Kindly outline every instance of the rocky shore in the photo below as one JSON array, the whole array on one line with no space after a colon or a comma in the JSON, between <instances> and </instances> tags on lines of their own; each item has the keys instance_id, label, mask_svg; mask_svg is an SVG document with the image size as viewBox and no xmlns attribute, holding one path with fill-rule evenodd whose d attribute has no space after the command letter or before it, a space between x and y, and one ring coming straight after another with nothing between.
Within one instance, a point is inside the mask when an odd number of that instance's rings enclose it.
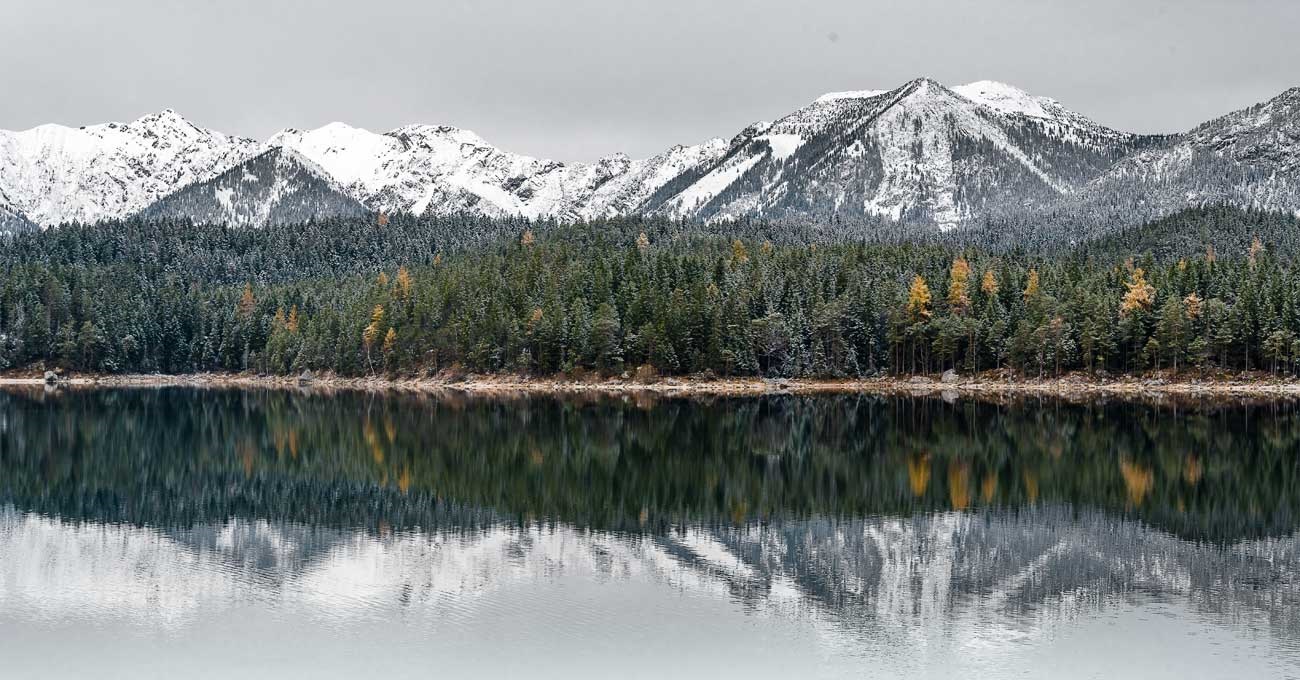
<instances>
[{"instance_id":1,"label":"rocky shore","mask_svg":"<svg viewBox=\"0 0 1300 680\"><path fill-rule=\"evenodd\" d=\"M85 375L61 376L51 382L45 375L8 374L0 377L0 387L49 385L55 388L156 387L177 386L211 388L392 391L401 392L448 392L485 395L654 394L665 396L754 396L784 394L863 394L993 398L1024 396L1080 400L1100 398L1158 399L1168 397L1193 398L1289 399L1300 398L1300 380L1276 379L1266 374L1210 378L1146 377L1098 378L1075 374L1058 378L1034 379L997 375L959 376L950 372L941 376L886 377L842 380L687 377L647 379L539 377L511 375L466 375L414 378L392 377L346 377L331 375L272 376L249 374L206 373L181 375Z\"/></svg>"}]
</instances>

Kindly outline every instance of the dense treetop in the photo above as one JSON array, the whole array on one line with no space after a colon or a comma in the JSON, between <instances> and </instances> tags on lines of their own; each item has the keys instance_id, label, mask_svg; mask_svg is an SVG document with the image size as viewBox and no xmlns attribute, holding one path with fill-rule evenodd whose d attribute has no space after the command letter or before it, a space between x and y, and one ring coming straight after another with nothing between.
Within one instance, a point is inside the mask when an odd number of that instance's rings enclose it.
<instances>
[{"instance_id":1,"label":"dense treetop","mask_svg":"<svg viewBox=\"0 0 1300 680\"><path fill-rule=\"evenodd\" d=\"M170 221L135 221L66 227L0 238L0 369L56 365L81 371L145 372L333 370L343 374L429 374L448 369L536 374L641 371L653 373L830 377L1005 368L1043 376L1072 370L1139 371L1155 368L1291 371L1300 355L1300 273L1293 260L1298 221L1292 216L1211 207L1186 212L1136 229L1053 250L1010 247L967 234L925 234L838 224L775 224L753 221L699 225L658 220L624 219L572 225L465 217L434 219L391 216L331 220L253 230Z\"/></svg>"}]
</instances>

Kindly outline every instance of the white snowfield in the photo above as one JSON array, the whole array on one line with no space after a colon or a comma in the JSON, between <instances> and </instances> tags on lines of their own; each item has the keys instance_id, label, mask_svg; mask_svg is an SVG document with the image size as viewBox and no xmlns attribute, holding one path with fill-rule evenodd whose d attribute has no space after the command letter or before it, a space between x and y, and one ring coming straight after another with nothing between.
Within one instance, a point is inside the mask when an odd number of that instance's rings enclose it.
<instances>
[{"instance_id":1,"label":"white snowfield","mask_svg":"<svg viewBox=\"0 0 1300 680\"><path fill-rule=\"evenodd\" d=\"M892 90L831 92L772 123L756 123L734 137L672 148L644 160L615 154L591 163L563 163L500 150L471 131L450 126L408 125L382 134L337 122L312 130L285 129L262 143L198 127L169 109L133 121L73 128L50 124L19 132L0 131L0 228L15 217L42 226L130 217L179 190L204 182L268 152L283 148L329 187L370 210L438 215L462 212L572 220L647 213L710 220L752 215L780 216L821 211L927 220L948 229L994 205L1023 205L1137 177L1176 175L1201 150L1241 163L1268 162L1284 175L1252 193L1254 200L1282 202L1294 192L1300 159L1296 120L1300 89L1197 128L1166 147L1137 149L1137 136L1100 125L1050 99L987 79L950 88L922 77ZM271 215L270 206L243 205L286 193L270 191L251 199L227 184L209 192L217 214ZM1193 195L1213 194L1200 187Z\"/></svg>"},{"instance_id":2,"label":"white snowfield","mask_svg":"<svg viewBox=\"0 0 1300 680\"><path fill-rule=\"evenodd\" d=\"M39 225L45 226L74 221L87 222L128 216L181 187L210 178L248 158L259 147L255 141L227 135L195 126L170 109L125 124L113 123L74 128L50 124L19 132L0 131L0 194L8 205Z\"/></svg>"}]
</instances>

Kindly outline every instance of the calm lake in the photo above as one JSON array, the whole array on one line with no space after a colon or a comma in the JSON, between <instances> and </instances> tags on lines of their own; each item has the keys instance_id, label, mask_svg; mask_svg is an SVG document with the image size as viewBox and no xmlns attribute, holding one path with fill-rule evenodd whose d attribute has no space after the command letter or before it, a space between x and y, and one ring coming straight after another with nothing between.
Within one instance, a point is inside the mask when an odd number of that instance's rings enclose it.
<instances>
[{"instance_id":1,"label":"calm lake","mask_svg":"<svg viewBox=\"0 0 1300 680\"><path fill-rule=\"evenodd\" d=\"M1085 406L1035 400L1002 405L931 398L834 397L677 400L652 398L512 398L170 389L0 391L0 677L481 677L1300 678L1300 411L1295 404L1176 407L1111 403Z\"/></svg>"}]
</instances>

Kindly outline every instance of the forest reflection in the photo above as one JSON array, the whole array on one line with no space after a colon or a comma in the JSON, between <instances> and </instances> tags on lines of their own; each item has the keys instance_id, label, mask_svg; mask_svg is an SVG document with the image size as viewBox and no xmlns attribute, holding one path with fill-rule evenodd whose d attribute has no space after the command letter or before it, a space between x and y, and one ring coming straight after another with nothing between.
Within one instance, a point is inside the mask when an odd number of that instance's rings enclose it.
<instances>
[{"instance_id":1,"label":"forest reflection","mask_svg":"<svg viewBox=\"0 0 1300 680\"><path fill-rule=\"evenodd\" d=\"M0 392L0 503L57 517L171 527L241 518L385 531L405 528L556 521L592 529L660 533L684 526L738 526L815 518L907 517L951 510L979 513L1049 506L1142 521L1181 538L1217 542L1291 534L1300 515L1300 413L1292 404L1174 407L1029 401L1000 405L974 401L858 396L696 400L640 398L475 398L451 395L164 389Z\"/></svg>"}]
</instances>

